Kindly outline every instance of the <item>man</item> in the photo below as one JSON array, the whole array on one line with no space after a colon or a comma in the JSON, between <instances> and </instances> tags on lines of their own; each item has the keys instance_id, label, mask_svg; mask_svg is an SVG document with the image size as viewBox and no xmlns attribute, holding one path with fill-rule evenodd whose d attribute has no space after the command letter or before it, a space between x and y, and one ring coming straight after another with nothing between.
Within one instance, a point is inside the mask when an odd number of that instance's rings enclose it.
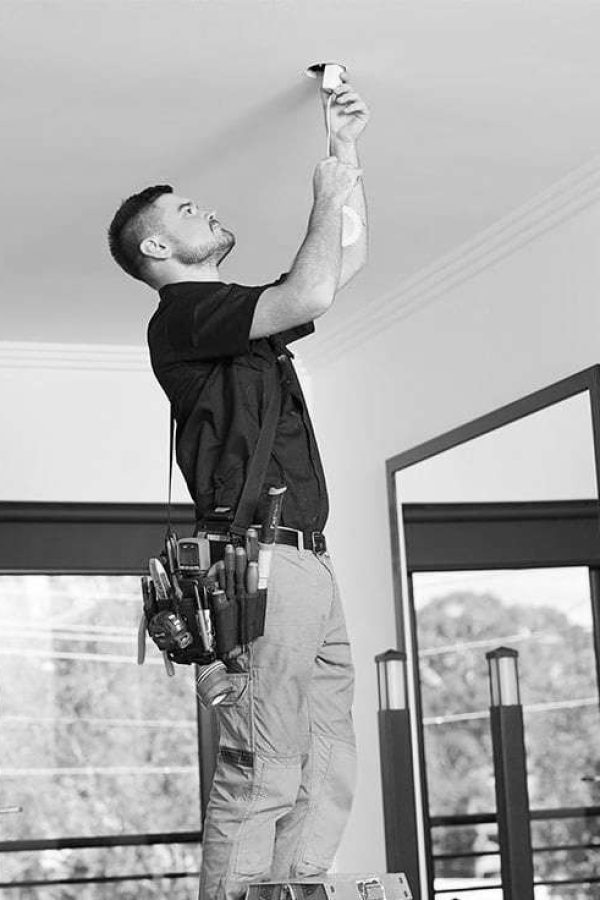
<instances>
[{"instance_id":1,"label":"man","mask_svg":"<svg viewBox=\"0 0 600 900\"><path fill-rule=\"evenodd\" d=\"M153 369L170 402L177 422L177 459L194 502L199 523L217 507L236 507L269 400L269 380L282 354L288 361L280 415L267 473L254 521L263 521L269 485L287 484L269 584L265 633L228 667L234 690L228 702L217 707L220 729L220 751L204 827L200 900L239 900L251 881L283 881L326 873L335 855L351 806L355 776L355 745L351 714L353 673L348 639L335 576L322 533L328 516L328 499L322 467L310 419L287 344L313 332L315 320L329 309L336 293L365 264L367 253L366 207L355 143L370 117L365 104L343 75L329 108L332 155L317 165L313 177L314 199L307 232L289 272L271 284L252 287L220 282L219 265L235 245L234 235L219 223L214 213L172 193L170 186L151 187L123 202L109 229L110 252L125 271L159 291L160 303L149 324L148 337ZM358 224L358 237L342 249L343 218Z\"/></svg>"}]
</instances>

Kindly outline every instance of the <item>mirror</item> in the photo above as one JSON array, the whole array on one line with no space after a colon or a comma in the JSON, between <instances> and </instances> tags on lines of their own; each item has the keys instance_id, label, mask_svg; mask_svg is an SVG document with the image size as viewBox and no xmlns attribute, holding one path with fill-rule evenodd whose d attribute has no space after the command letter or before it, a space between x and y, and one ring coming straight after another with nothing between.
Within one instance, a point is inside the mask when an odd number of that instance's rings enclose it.
<instances>
[{"instance_id":1,"label":"mirror","mask_svg":"<svg viewBox=\"0 0 600 900\"><path fill-rule=\"evenodd\" d=\"M548 848L534 853L535 878L548 882L581 878L576 898L593 897L594 884L584 884L595 866L588 845L600 822L592 817L600 799L600 712L598 704L598 601L596 579L600 564L596 438L598 400L594 367L388 461L395 557L399 646L407 651L418 825L429 859L422 862L424 884L433 871L435 891L449 891L455 898L473 898L481 887L487 898L502 898L489 708L490 703L486 652L503 645L517 651L525 734L533 847ZM423 897L433 896L431 884L422 888Z\"/></svg>"}]
</instances>

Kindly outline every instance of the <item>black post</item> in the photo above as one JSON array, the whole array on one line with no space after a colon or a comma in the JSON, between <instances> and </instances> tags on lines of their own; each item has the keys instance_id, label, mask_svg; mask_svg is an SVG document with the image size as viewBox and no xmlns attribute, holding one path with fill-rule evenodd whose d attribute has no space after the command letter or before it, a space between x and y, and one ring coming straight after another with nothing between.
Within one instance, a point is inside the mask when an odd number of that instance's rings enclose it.
<instances>
[{"instance_id":1,"label":"black post","mask_svg":"<svg viewBox=\"0 0 600 900\"><path fill-rule=\"evenodd\" d=\"M406 684L406 653L390 650L376 657L379 694L379 709L378 716L387 872L406 874L414 900L421 900L419 872L419 857L414 786L414 774L409 711L407 707Z\"/></svg>"},{"instance_id":2,"label":"black post","mask_svg":"<svg viewBox=\"0 0 600 900\"><path fill-rule=\"evenodd\" d=\"M518 673L518 651L502 647L486 654L489 668L491 699L490 715L495 775L495 782L503 896L505 900L534 900L534 879L530 824L530 816L522 707L520 700Z\"/></svg>"}]
</instances>

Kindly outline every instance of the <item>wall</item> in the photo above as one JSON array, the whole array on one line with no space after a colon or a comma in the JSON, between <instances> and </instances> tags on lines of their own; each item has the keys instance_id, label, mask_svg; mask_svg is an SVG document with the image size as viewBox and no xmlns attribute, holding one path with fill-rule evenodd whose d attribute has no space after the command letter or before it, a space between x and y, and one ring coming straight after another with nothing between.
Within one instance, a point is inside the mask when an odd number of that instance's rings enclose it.
<instances>
[{"instance_id":1,"label":"wall","mask_svg":"<svg viewBox=\"0 0 600 900\"><path fill-rule=\"evenodd\" d=\"M373 655L394 645L393 598L385 462L391 456L600 361L600 206L597 202L441 296L325 367L314 368L313 382L316 404L316 421L330 489L332 512L327 530L353 636L357 669L356 719L360 754L360 780L354 815L337 861L341 870L384 866L376 717L377 697ZM369 323L369 304L365 301L365 324Z\"/></svg>"},{"instance_id":2,"label":"wall","mask_svg":"<svg viewBox=\"0 0 600 900\"><path fill-rule=\"evenodd\" d=\"M150 372L145 353L135 348L86 348L64 345L6 345L0 345L0 388L6 437L3 443L0 473L0 499L21 501L132 502L160 502L166 500L169 416L168 407ZM177 498L186 498L178 483Z\"/></svg>"},{"instance_id":3,"label":"wall","mask_svg":"<svg viewBox=\"0 0 600 900\"><path fill-rule=\"evenodd\" d=\"M341 871L384 868L373 655L394 644L394 623L385 472L386 458L600 360L600 264L597 246L600 229L600 204L594 204L476 275L330 364L312 370L315 420L329 481L332 512L327 532L346 604L357 669L356 720L360 754L360 780L353 818L337 860ZM144 352L128 348L81 348L4 345L0 347L0 390L4 423L0 485L0 500L161 502L165 499L168 438L168 410L147 366ZM179 479L175 499L186 499Z\"/></svg>"},{"instance_id":4,"label":"wall","mask_svg":"<svg viewBox=\"0 0 600 900\"><path fill-rule=\"evenodd\" d=\"M590 391L580 393L401 470L395 476L400 503L495 503L578 500L598 497Z\"/></svg>"},{"instance_id":5,"label":"wall","mask_svg":"<svg viewBox=\"0 0 600 900\"><path fill-rule=\"evenodd\" d=\"M150 369L145 348L98 345L39 344L0 342L0 401L2 405L5 438L2 447L2 464L0 468L0 501L121 502L165 502L167 495L169 432L169 413L168 404ZM173 501L190 502L184 480L175 466L173 484ZM309 377L299 361L298 373L309 403L313 397Z\"/></svg>"}]
</instances>

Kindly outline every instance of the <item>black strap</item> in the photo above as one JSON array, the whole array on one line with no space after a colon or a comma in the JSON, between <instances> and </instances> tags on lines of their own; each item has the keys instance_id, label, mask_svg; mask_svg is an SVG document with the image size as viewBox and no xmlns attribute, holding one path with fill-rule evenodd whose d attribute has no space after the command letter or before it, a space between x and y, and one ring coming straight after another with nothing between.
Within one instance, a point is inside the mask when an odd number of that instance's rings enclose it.
<instances>
[{"instance_id":1,"label":"black strap","mask_svg":"<svg viewBox=\"0 0 600 900\"><path fill-rule=\"evenodd\" d=\"M171 517L172 493L173 462L174 454L175 416L171 405L170 410L170 430L169 453L168 487L167 516L167 535L171 535L173 533Z\"/></svg>"},{"instance_id":2,"label":"black strap","mask_svg":"<svg viewBox=\"0 0 600 900\"><path fill-rule=\"evenodd\" d=\"M243 490L238 503L234 521L231 526L231 532L238 535L244 535L248 527L253 523L257 506L269 463L281 409L282 394L280 368L282 362L279 356L277 366L272 367L271 392L269 403L254 452L249 465Z\"/></svg>"}]
</instances>

